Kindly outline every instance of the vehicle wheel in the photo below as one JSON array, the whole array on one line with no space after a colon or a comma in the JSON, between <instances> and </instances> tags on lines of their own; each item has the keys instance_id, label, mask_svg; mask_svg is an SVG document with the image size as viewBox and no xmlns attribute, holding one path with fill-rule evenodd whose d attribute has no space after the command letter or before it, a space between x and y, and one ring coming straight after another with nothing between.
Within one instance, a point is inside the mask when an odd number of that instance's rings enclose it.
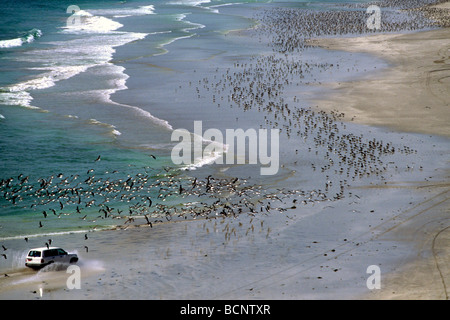
<instances>
[{"instance_id":1,"label":"vehicle wheel","mask_svg":"<svg viewBox=\"0 0 450 320\"><path fill-rule=\"evenodd\" d=\"M70 261L71 264L76 263L78 260L78 258L71 258Z\"/></svg>"}]
</instances>

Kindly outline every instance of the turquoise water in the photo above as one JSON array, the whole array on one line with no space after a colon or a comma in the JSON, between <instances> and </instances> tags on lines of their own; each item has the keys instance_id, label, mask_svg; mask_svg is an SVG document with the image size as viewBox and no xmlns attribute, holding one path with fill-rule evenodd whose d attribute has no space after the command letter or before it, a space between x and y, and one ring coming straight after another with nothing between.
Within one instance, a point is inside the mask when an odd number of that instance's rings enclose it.
<instances>
[{"instance_id":1,"label":"turquoise water","mask_svg":"<svg viewBox=\"0 0 450 320\"><path fill-rule=\"evenodd\" d=\"M237 16L218 17L218 9L204 7L202 1L133 1L112 3L108 1L77 1L75 10L80 10L89 21L81 27L74 25L69 7L73 1L8 1L2 3L0 34L0 148L1 158L0 177L4 180L14 178L15 188L3 183L0 205L0 238L32 236L36 234L87 230L117 224L111 219L96 219L102 206L98 204L84 208L85 202L68 204L62 210L55 199L49 204L42 204L37 194L40 179L51 180L54 188L65 189L76 186L95 192L99 190L91 189L84 182L89 177L88 170L94 169L96 179L125 180L143 172L149 173L154 182L160 171L167 174L165 168L174 166L169 157L171 126L168 119L157 118L139 105L127 103L120 104L109 99L114 92L127 89L126 82L129 77L124 67L114 61L117 48L124 47L120 60L130 61L143 56L150 58L168 53L167 46L178 40L188 40L200 32L219 32L251 26L251 20ZM110 200L117 212L129 210L129 202ZM71 181L71 185L57 184L60 173ZM17 191L19 186L36 187L29 192ZM24 196L10 200L14 190ZM153 189L141 193L153 197ZM50 210L58 210L56 219ZM152 78L151 70L143 76ZM75 216L76 208L84 213ZM206 25L190 19L199 21L206 20ZM179 175L175 169L170 175ZM102 161L95 161L100 154ZM26 182L20 183L25 176Z\"/></svg>"}]
</instances>

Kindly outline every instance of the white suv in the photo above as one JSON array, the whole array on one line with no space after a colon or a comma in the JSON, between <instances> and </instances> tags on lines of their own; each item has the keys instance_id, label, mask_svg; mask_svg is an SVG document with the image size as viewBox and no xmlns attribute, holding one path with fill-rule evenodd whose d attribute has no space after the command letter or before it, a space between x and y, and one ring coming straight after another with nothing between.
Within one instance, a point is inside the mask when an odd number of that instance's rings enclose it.
<instances>
[{"instance_id":1,"label":"white suv","mask_svg":"<svg viewBox=\"0 0 450 320\"><path fill-rule=\"evenodd\" d=\"M55 247L43 247L41 248L35 248L30 250L25 260L25 266L32 268L41 268L52 263L76 263L78 260L78 256L75 254L69 254L61 248Z\"/></svg>"}]
</instances>

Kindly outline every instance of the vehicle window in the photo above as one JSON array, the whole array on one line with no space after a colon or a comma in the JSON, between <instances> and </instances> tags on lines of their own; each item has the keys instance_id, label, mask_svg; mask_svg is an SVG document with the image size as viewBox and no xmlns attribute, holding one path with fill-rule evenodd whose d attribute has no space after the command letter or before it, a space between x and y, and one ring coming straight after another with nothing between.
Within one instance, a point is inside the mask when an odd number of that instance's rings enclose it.
<instances>
[{"instance_id":1,"label":"vehicle window","mask_svg":"<svg viewBox=\"0 0 450 320\"><path fill-rule=\"evenodd\" d=\"M40 251L32 250L28 253L28 256L33 257L41 257L41 253Z\"/></svg>"},{"instance_id":2,"label":"vehicle window","mask_svg":"<svg viewBox=\"0 0 450 320\"><path fill-rule=\"evenodd\" d=\"M44 257L48 257L57 255L57 251L55 249L51 249L49 250L45 250L44 253Z\"/></svg>"},{"instance_id":3,"label":"vehicle window","mask_svg":"<svg viewBox=\"0 0 450 320\"><path fill-rule=\"evenodd\" d=\"M67 255L67 252L62 249L57 249L58 255Z\"/></svg>"}]
</instances>

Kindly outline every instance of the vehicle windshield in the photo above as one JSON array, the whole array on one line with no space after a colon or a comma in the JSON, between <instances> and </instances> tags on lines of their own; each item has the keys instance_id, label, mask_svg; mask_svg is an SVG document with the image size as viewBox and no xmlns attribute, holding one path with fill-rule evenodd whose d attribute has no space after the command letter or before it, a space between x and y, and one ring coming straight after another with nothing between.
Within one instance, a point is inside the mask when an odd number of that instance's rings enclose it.
<instances>
[{"instance_id":1,"label":"vehicle windshield","mask_svg":"<svg viewBox=\"0 0 450 320\"><path fill-rule=\"evenodd\" d=\"M28 256L33 257L41 257L41 251L33 250L31 250L28 254Z\"/></svg>"}]
</instances>

